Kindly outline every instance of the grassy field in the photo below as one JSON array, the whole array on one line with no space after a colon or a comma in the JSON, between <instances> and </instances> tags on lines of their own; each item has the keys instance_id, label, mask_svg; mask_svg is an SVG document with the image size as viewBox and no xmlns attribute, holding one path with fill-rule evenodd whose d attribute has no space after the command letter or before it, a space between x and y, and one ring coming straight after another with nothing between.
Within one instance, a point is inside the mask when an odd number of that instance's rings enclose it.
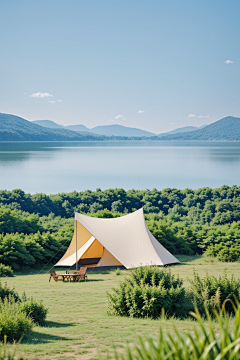
<instances>
[{"instance_id":1,"label":"grassy field","mask_svg":"<svg viewBox=\"0 0 240 360\"><path fill-rule=\"evenodd\" d=\"M18 350L31 358L52 359L94 359L104 356L107 352L112 350L112 346L122 349L126 342L134 343L138 335L148 335L157 336L160 327L171 331L173 320L161 320L138 319L115 317L107 315L106 291L110 291L129 271L124 270L117 277L116 270L103 273L88 273L89 281L77 283L48 282L48 274L36 275L19 274L13 278L7 278L8 285L13 286L21 294L24 290L28 296L41 301L49 310L46 327L36 327L29 337L22 340ZM179 274L184 280L187 286L187 278L192 277L194 267L202 277L208 269L209 274L217 275L222 274L225 268L228 275L234 274L236 278L240 278L240 265L236 263L221 263L216 260L198 257L178 256L182 263L171 267L172 273ZM190 320L174 320L175 324L182 330L191 330L195 323Z\"/></svg>"}]
</instances>

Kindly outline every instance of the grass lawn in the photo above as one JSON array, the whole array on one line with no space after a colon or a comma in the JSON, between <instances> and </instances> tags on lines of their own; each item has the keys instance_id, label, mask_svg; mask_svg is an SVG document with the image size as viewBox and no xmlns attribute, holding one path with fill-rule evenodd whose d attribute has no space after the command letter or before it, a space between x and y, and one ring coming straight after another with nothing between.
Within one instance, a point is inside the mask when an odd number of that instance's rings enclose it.
<instances>
[{"instance_id":1,"label":"grass lawn","mask_svg":"<svg viewBox=\"0 0 240 360\"><path fill-rule=\"evenodd\" d=\"M157 336L160 326L171 331L173 320L166 320L133 319L131 318L107 316L106 291L110 291L129 271L121 271L121 275L117 276L116 271L88 274L89 281L78 283L48 282L48 274L40 275L32 275L20 274L12 278L6 278L8 285L13 286L20 295L24 290L28 296L41 301L49 310L46 327L35 327L33 331L28 338L24 338L19 346L19 351L32 358L51 359L93 359L104 356L114 345L119 348L123 348L125 342L134 343L139 334ZM207 269L210 274L218 276L226 269L228 275L234 274L236 278L240 278L240 265L236 263L221 263L214 259L198 257L178 256L182 263L171 267L172 273L179 274L187 284L187 278L192 277L194 267L202 277ZM191 330L195 323L190 320L174 320L180 330Z\"/></svg>"}]
</instances>

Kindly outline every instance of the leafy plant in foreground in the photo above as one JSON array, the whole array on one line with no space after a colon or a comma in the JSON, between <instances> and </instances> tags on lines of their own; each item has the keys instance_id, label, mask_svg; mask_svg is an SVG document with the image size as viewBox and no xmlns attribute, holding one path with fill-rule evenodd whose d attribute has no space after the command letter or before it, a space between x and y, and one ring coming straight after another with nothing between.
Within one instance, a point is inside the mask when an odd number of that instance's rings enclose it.
<instances>
[{"instance_id":1,"label":"leafy plant in foreground","mask_svg":"<svg viewBox=\"0 0 240 360\"><path fill-rule=\"evenodd\" d=\"M233 275L228 279L226 271L224 273L222 277L220 274L218 278L212 275L210 275L206 271L206 275L201 279L195 270L193 279L188 279L190 286L187 290L189 296L194 304L198 307L200 313L204 315L204 304L207 306L210 313L222 306L222 305L227 298L233 301L236 299L240 302L240 279L235 279ZM226 313L232 313L233 311L232 302L227 302L225 306Z\"/></svg>"},{"instance_id":2,"label":"leafy plant in foreground","mask_svg":"<svg viewBox=\"0 0 240 360\"><path fill-rule=\"evenodd\" d=\"M21 303L15 301L10 295L9 298L5 297L5 299L0 301L0 341L3 341L6 335L8 341L17 341L30 332L33 326L33 322L23 311L21 307Z\"/></svg>"},{"instance_id":3,"label":"leafy plant in foreground","mask_svg":"<svg viewBox=\"0 0 240 360\"><path fill-rule=\"evenodd\" d=\"M0 343L0 360L24 360L24 358L23 357L18 355L17 352L17 345L15 345L13 349L8 347L10 346L8 345L7 344L7 338L5 335L4 340L4 344Z\"/></svg>"},{"instance_id":4,"label":"leafy plant in foreground","mask_svg":"<svg viewBox=\"0 0 240 360\"><path fill-rule=\"evenodd\" d=\"M225 309L226 301L220 311L215 311L216 322L212 320L206 307L205 312L208 322L206 323L201 316L197 308L191 314L196 320L198 326L195 326L193 332L187 333L180 331L174 325L174 334L167 332L165 334L161 328L158 340L156 341L149 337L144 338L140 337L138 346L132 347L127 347L124 355L115 351L115 360L142 360L146 359L151 360L220 360L240 360L240 307L238 301L236 306L233 306L235 316L232 320L234 324L233 331L230 331L230 318L226 314ZM220 330L217 332L213 330L217 320Z\"/></svg>"}]
</instances>

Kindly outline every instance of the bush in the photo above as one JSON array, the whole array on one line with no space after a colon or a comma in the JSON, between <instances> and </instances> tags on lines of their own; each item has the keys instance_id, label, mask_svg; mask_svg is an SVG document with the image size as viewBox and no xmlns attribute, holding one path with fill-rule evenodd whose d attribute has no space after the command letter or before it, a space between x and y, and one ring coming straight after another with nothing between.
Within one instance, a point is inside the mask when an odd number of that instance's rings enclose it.
<instances>
[{"instance_id":1,"label":"bush","mask_svg":"<svg viewBox=\"0 0 240 360\"><path fill-rule=\"evenodd\" d=\"M18 294L16 293L14 288L12 289L10 289L7 285L7 283L3 284L5 285L3 287L1 281L0 284L0 299L3 300L4 300L5 297L9 297L10 296L16 301L21 301L21 300Z\"/></svg>"},{"instance_id":2,"label":"bush","mask_svg":"<svg viewBox=\"0 0 240 360\"><path fill-rule=\"evenodd\" d=\"M10 266L5 266L5 265L0 263L0 277L13 277L13 271Z\"/></svg>"},{"instance_id":3,"label":"bush","mask_svg":"<svg viewBox=\"0 0 240 360\"><path fill-rule=\"evenodd\" d=\"M238 246L231 246L229 247L225 245L222 243L218 244L217 244L209 246L205 252L204 251L204 256L207 257L207 256L212 257L217 257L218 260L224 262L235 262L240 260L240 247Z\"/></svg>"},{"instance_id":4,"label":"bush","mask_svg":"<svg viewBox=\"0 0 240 360\"><path fill-rule=\"evenodd\" d=\"M49 310L45 308L42 303L32 299L29 300L29 299L21 303L21 308L24 313L29 317L31 318L33 322L41 326L43 326L45 325L45 321L48 311Z\"/></svg>"},{"instance_id":5,"label":"bush","mask_svg":"<svg viewBox=\"0 0 240 360\"><path fill-rule=\"evenodd\" d=\"M224 302L227 299L234 301L235 299L240 300L240 279L236 280L233 275L229 279L225 271L224 274L225 275L217 277L208 275L208 271L202 279L199 276L195 270L193 279L187 279L190 283L190 287L188 289L188 294L192 301L198 308L201 314L205 313L204 312L204 301L210 313L213 313L213 310L218 309ZM228 313L233 313L233 308L231 302L226 302L225 308Z\"/></svg>"},{"instance_id":6,"label":"bush","mask_svg":"<svg viewBox=\"0 0 240 360\"><path fill-rule=\"evenodd\" d=\"M32 320L23 312L21 307L21 303L15 301L15 299L10 296L8 299L7 296L4 300L0 300L0 341L3 341L6 335L8 341L17 341L30 332L33 326Z\"/></svg>"},{"instance_id":7,"label":"bush","mask_svg":"<svg viewBox=\"0 0 240 360\"><path fill-rule=\"evenodd\" d=\"M152 360L180 360L189 360L200 359L213 360L215 359L238 360L239 358L240 328L240 307L238 303L234 310L235 316L233 320L233 331L230 331L231 326L229 317L224 315L224 306L220 311L215 313L216 318L213 322L206 309L205 315L208 317L208 324L205 323L196 308L196 312L191 314L197 321L198 327L195 327L194 331L190 333L183 332L174 327L174 334L167 332L164 335L161 328L158 340L156 341L149 337L145 338L139 338L139 345L135 346L132 350L129 346L126 350L126 355L124 355L115 351L115 360L141 360L145 359ZM220 330L216 332L214 329L217 320Z\"/></svg>"},{"instance_id":8,"label":"bush","mask_svg":"<svg viewBox=\"0 0 240 360\"><path fill-rule=\"evenodd\" d=\"M42 302L37 301L32 299L28 299L25 294L24 292L21 299L17 292L15 292L15 289L11 289L7 286L7 282L3 287L0 281L0 299L3 301L9 298L10 297L12 301L18 302L21 310L22 311L29 317L31 318L33 322L41 326L45 325L45 321L48 311L43 305Z\"/></svg>"},{"instance_id":9,"label":"bush","mask_svg":"<svg viewBox=\"0 0 240 360\"><path fill-rule=\"evenodd\" d=\"M157 319L161 314L163 307L168 316L174 316L183 317L188 311L189 304L187 300L182 280L171 274L170 270L161 269L155 266L148 266L146 267L142 267L132 270L131 275L120 282L118 288L113 288L113 293L107 293L108 301L108 314L143 318L145 317Z\"/></svg>"}]
</instances>

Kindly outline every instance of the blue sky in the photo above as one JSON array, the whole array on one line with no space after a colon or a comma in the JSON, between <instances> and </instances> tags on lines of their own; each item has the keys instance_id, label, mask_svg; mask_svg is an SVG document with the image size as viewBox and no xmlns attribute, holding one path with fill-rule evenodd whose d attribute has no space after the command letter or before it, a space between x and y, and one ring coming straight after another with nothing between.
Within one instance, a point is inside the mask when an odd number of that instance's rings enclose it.
<instances>
[{"instance_id":1,"label":"blue sky","mask_svg":"<svg viewBox=\"0 0 240 360\"><path fill-rule=\"evenodd\" d=\"M106 124L120 124L144 129L158 133L189 125L200 126L217 120L225 116L231 115L240 117L240 1L203 1L194 1L110 0L90 0L4 1L0 0L0 38L1 50L0 73L0 112L12 113L30 120L49 119L64 125L73 124L83 124L89 127Z\"/></svg>"}]
</instances>

